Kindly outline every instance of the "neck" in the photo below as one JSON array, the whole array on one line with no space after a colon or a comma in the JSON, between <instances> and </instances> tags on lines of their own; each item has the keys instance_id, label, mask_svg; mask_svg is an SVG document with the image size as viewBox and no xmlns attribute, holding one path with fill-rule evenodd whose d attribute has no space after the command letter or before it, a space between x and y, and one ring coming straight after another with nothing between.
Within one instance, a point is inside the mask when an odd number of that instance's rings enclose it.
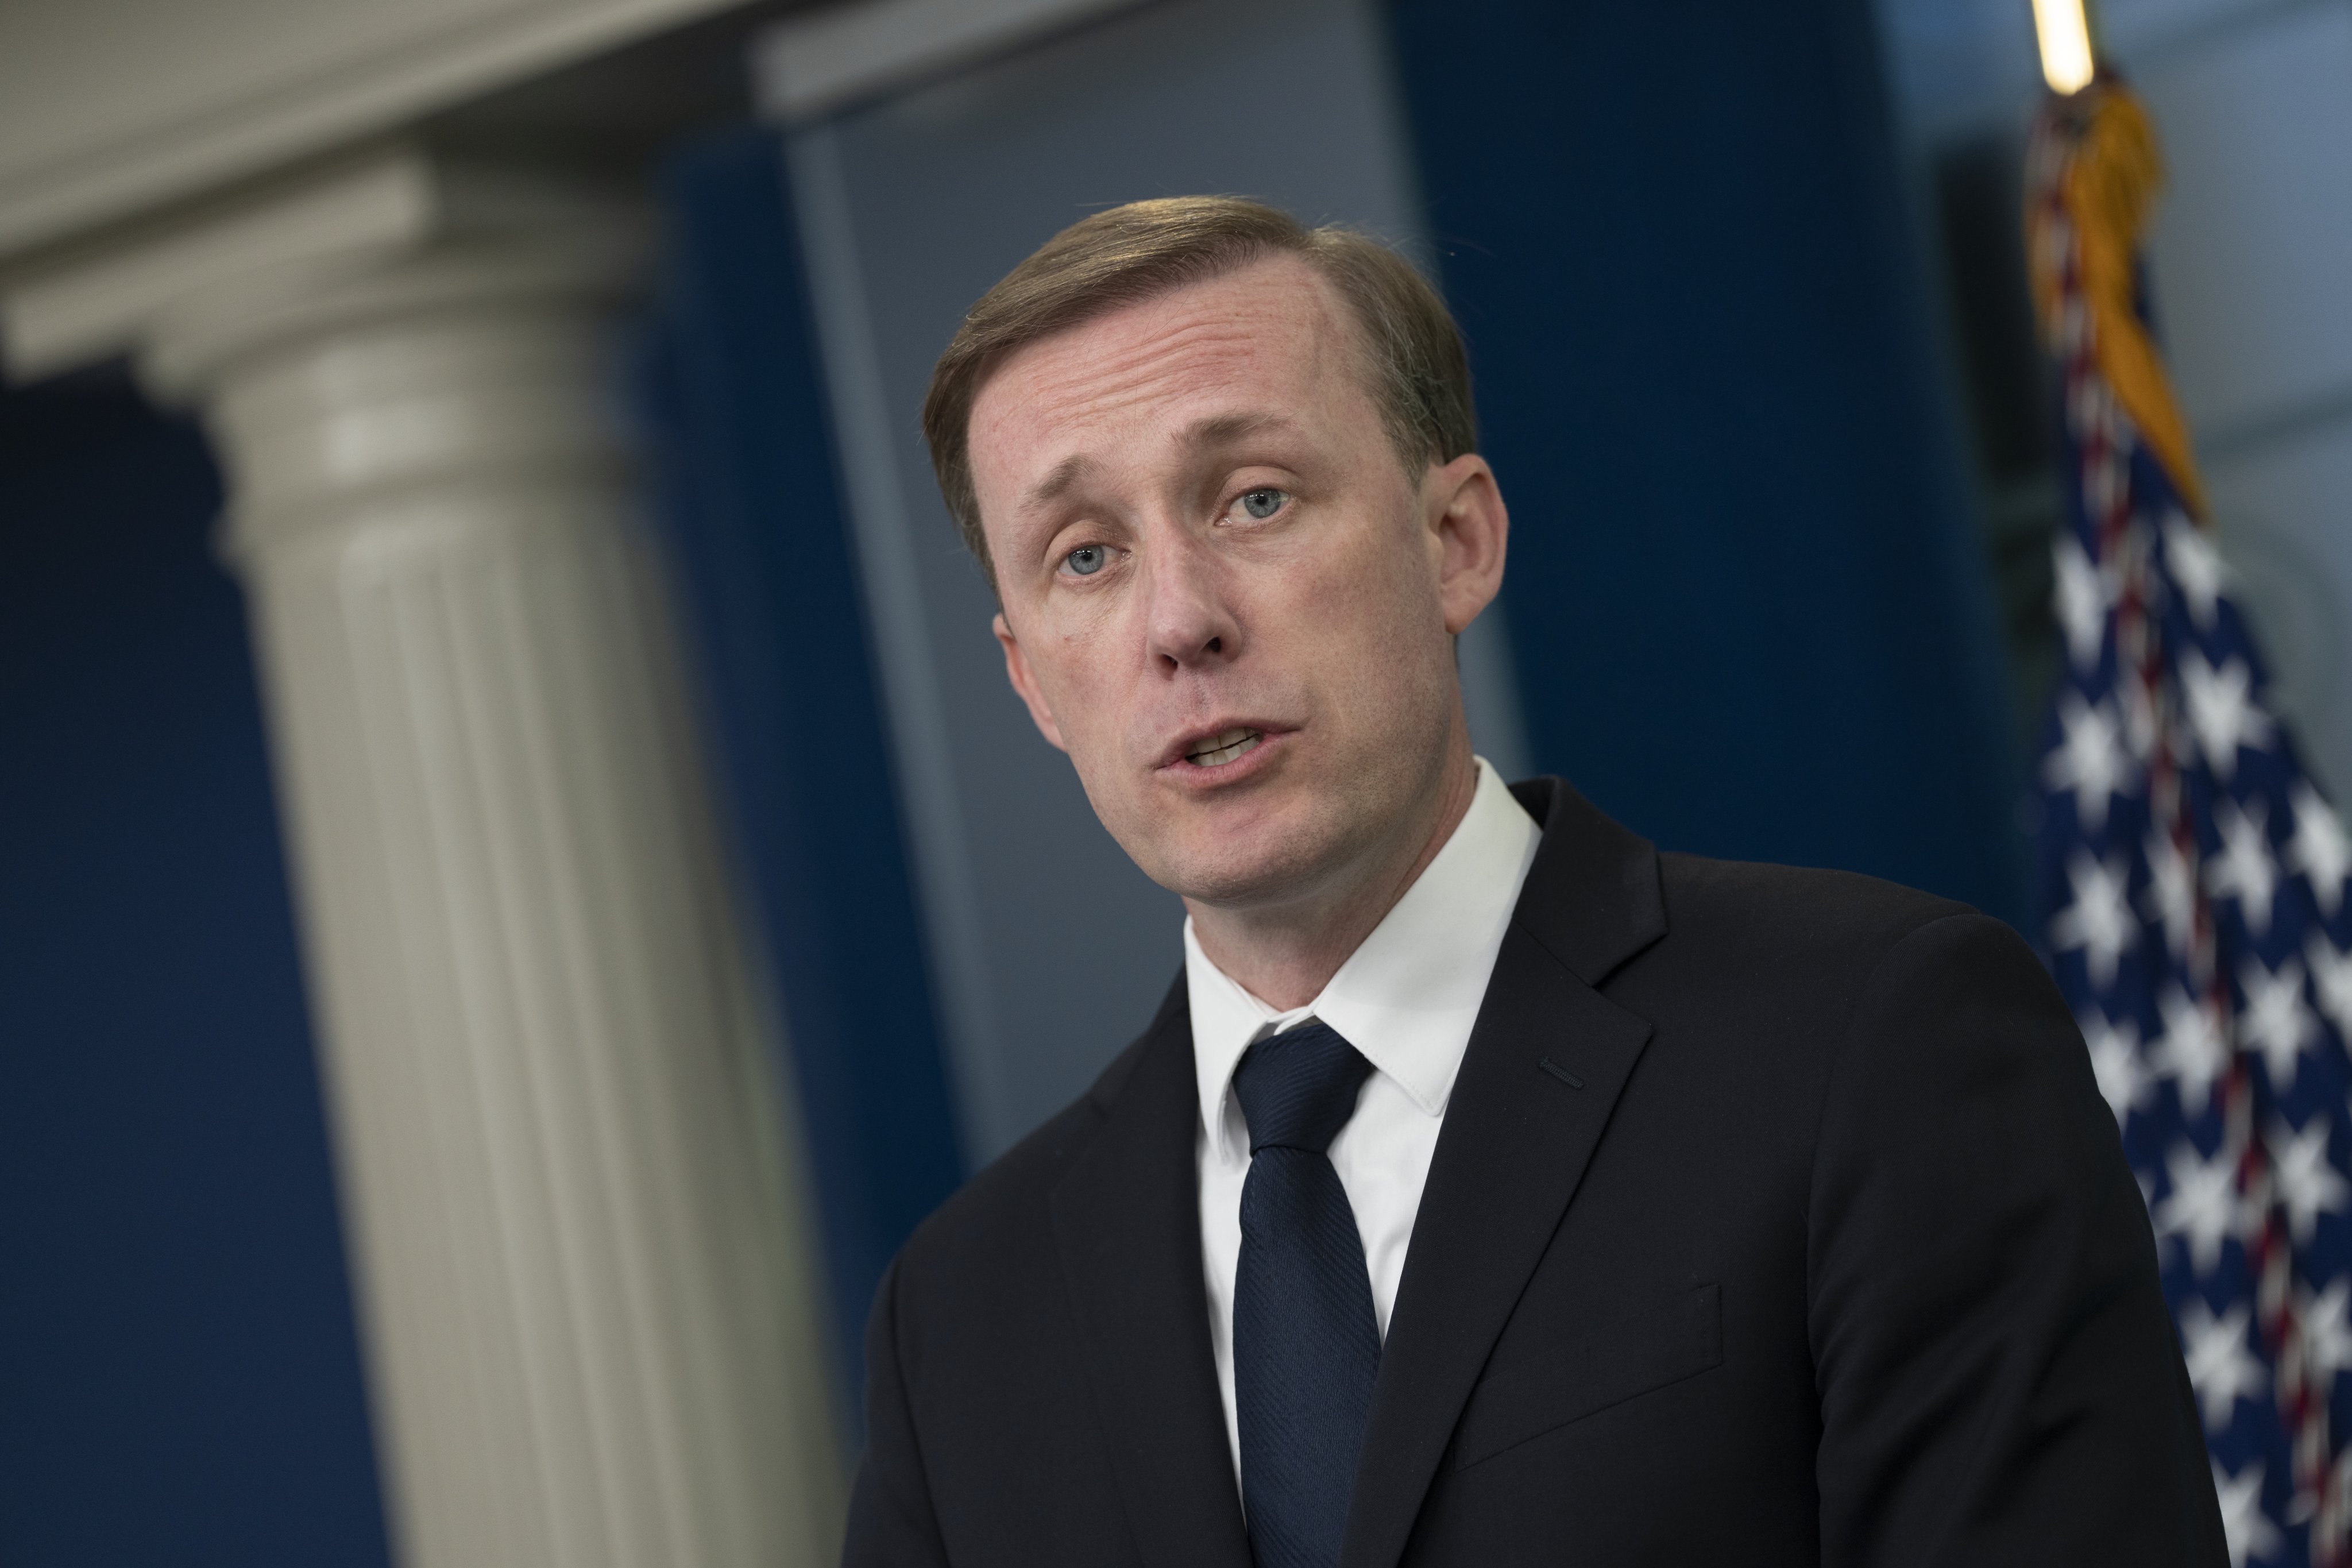
<instances>
[{"instance_id":1,"label":"neck","mask_svg":"<svg viewBox=\"0 0 2352 1568\"><path fill-rule=\"evenodd\" d=\"M1393 850L1355 868L1356 874L1314 896L1270 907L1231 908L1185 900L1202 950L1223 973L1269 1005L1284 1011L1312 1002L1339 968L1403 897L1458 827L1475 797L1477 776L1465 733L1458 733L1434 795L1391 841Z\"/></svg>"}]
</instances>

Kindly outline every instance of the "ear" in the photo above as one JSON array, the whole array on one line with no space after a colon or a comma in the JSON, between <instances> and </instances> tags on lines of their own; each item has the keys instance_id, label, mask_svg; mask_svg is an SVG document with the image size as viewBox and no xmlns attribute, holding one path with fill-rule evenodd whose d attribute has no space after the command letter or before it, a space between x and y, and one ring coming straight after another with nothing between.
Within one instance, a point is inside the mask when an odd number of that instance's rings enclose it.
<instances>
[{"instance_id":1,"label":"ear","mask_svg":"<svg viewBox=\"0 0 2352 1568\"><path fill-rule=\"evenodd\" d=\"M1489 464L1476 454L1465 454L1427 471L1423 484L1424 518L1447 632L1459 636L1497 595L1503 579L1508 529L1507 511Z\"/></svg>"},{"instance_id":2,"label":"ear","mask_svg":"<svg viewBox=\"0 0 2352 1568\"><path fill-rule=\"evenodd\" d=\"M1004 653L1009 681L1026 706L1036 727L1049 743L1066 753L1067 748L1034 676L1015 637L1000 612L992 620L992 630Z\"/></svg>"}]
</instances>

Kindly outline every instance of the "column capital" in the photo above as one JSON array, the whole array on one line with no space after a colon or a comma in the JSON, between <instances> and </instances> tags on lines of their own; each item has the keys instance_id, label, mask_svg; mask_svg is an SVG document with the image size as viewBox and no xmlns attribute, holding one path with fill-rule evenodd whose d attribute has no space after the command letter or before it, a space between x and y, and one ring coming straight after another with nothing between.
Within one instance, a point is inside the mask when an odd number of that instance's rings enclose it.
<instances>
[{"instance_id":1,"label":"column capital","mask_svg":"<svg viewBox=\"0 0 2352 1568\"><path fill-rule=\"evenodd\" d=\"M611 319L635 289L639 233L628 225L568 225L558 230L447 240L342 266L291 268L215 287L176 302L156 316L139 360L143 380L163 398L199 405L233 480L224 542L235 557L318 531L501 526L626 486L636 444L623 403ZM542 506L516 506L520 489L542 497Z\"/></svg>"},{"instance_id":2,"label":"column capital","mask_svg":"<svg viewBox=\"0 0 2352 1568\"><path fill-rule=\"evenodd\" d=\"M457 232L337 258L289 262L190 290L157 309L146 321L139 357L142 374L153 391L174 401L198 396L257 361L295 353L323 335L417 321L459 312L555 307L607 310L636 293L645 246L646 226L618 213L501 232Z\"/></svg>"},{"instance_id":3,"label":"column capital","mask_svg":"<svg viewBox=\"0 0 2352 1568\"><path fill-rule=\"evenodd\" d=\"M525 476L562 489L612 484L630 449L604 324L636 292L652 225L640 208L611 193L525 167L455 160L408 143L389 143L291 177L272 188L0 283L0 321L13 368L41 373L102 353L129 352L158 400L199 407L232 478L226 542L236 556L317 525L348 529L386 515L385 504Z\"/></svg>"},{"instance_id":4,"label":"column capital","mask_svg":"<svg viewBox=\"0 0 2352 1568\"><path fill-rule=\"evenodd\" d=\"M257 341L369 310L416 309L473 290L524 288L618 290L631 276L649 226L642 209L622 194L525 166L456 157L396 139L293 168L267 182L13 266L0 273L0 362L16 379L32 378L126 352L142 353L162 373L161 390L174 390ZM403 264L440 258L421 268Z\"/></svg>"}]
</instances>

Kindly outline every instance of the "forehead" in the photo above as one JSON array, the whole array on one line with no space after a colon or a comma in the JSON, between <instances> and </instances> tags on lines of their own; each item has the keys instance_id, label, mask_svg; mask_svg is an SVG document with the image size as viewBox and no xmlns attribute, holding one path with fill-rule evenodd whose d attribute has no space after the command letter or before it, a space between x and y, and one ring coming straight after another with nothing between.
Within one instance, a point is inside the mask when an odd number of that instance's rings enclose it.
<instances>
[{"instance_id":1,"label":"forehead","mask_svg":"<svg viewBox=\"0 0 2352 1568\"><path fill-rule=\"evenodd\" d=\"M1051 464L1090 434L1130 433L1138 424L1208 416L1241 398L1266 411L1303 417L1334 398L1360 403L1360 376L1353 374L1353 324L1328 283L1303 258L1285 255L1153 297L1025 346L994 371L974 401L968 435L975 479L986 489L991 478L1016 479L1032 464Z\"/></svg>"}]
</instances>

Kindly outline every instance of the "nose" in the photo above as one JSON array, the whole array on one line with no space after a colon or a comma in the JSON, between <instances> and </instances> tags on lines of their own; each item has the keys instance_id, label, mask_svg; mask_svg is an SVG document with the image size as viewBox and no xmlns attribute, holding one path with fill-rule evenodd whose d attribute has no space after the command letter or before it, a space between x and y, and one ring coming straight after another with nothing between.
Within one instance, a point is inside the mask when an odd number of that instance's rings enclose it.
<instances>
[{"instance_id":1,"label":"nose","mask_svg":"<svg viewBox=\"0 0 2352 1568\"><path fill-rule=\"evenodd\" d=\"M1169 676L1230 661L1241 652L1242 629L1210 551L1185 530L1164 531L1146 563L1148 652L1156 668Z\"/></svg>"}]
</instances>

